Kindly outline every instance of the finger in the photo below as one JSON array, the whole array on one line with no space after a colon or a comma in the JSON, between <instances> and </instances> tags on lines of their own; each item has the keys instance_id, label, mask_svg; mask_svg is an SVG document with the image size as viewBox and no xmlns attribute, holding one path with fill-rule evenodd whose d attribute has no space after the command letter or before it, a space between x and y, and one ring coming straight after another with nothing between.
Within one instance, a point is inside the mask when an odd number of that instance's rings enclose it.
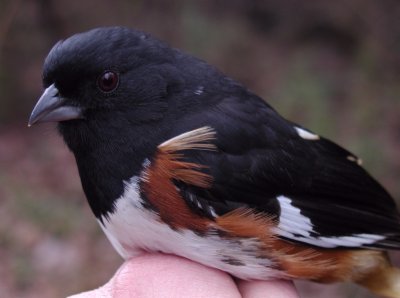
<instances>
[{"instance_id":1,"label":"finger","mask_svg":"<svg viewBox=\"0 0 400 298\"><path fill-rule=\"evenodd\" d=\"M204 266L186 259L170 255L156 254L146 254L125 262L110 281L104 286L94 291L86 292L69 298L89 298L100 297L105 298L110 297L117 298L138 297L142 298L155 297L160 298L173 297L182 297L207 298L205 297L237 298L241 297L235 283L229 275L221 271Z\"/></svg>"},{"instance_id":2,"label":"finger","mask_svg":"<svg viewBox=\"0 0 400 298\"><path fill-rule=\"evenodd\" d=\"M276 280L270 281L247 281L239 280L237 283L238 288L243 298L300 298L295 288L293 283L289 281Z\"/></svg>"}]
</instances>

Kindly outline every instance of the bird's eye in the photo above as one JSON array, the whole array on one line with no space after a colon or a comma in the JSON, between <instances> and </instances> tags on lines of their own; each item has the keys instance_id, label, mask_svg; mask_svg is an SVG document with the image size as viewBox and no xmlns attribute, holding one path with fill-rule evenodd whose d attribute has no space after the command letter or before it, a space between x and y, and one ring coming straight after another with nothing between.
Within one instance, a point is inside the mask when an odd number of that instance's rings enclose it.
<instances>
[{"instance_id":1,"label":"bird's eye","mask_svg":"<svg viewBox=\"0 0 400 298\"><path fill-rule=\"evenodd\" d=\"M119 77L117 73L112 71L106 71L100 75L97 80L97 84L100 90L107 93L114 91L118 86L119 81Z\"/></svg>"}]
</instances>

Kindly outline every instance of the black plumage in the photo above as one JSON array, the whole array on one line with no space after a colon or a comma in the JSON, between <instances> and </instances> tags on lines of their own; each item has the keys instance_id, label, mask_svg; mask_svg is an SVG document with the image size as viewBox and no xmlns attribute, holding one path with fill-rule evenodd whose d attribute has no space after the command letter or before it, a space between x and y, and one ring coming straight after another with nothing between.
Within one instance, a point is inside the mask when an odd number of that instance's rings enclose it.
<instances>
[{"instance_id":1,"label":"black plumage","mask_svg":"<svg viewBox=\"0 0 400 298\"><path fill-rule=\"evenodd\" d=\"M386 236L381 240L366 246L400 248L400 229L399 218L393 199L357 162L357 157L328 140L315 135L296 124L286 120L258 96L206 63L169 46L143 32L117 27L96 29L57 43L46 58L44 69L44 87L48 88L54 85L65 106L79 109L81 116L61 121L58 126L60 133L75 156L84 190L94 214L101 220L113 212L115 200L123 194L125 181L141 172L145 159L152 160L159 144L182 133L206 126L216 131L216 151L188 150L183 153L184 160L204 165L203 171L213 178L212 187L207 189L175 181L183 198L194 212L213 218L212 209L220 216L241 207L249 207L279 219L281 209L276 197L283 195L291 199L293 206L301 210L301 214L310 219L313 227L312 235L329 236L350 236L356 234L374 234ZM119 76L118 86L111 92L104 92L98 88L99 77L106 71L111 71ZM298 129L311 135L311 139L300 135ZM40 121L40 117L34 114L30 122Z\"/></svg>"}]
</instances>

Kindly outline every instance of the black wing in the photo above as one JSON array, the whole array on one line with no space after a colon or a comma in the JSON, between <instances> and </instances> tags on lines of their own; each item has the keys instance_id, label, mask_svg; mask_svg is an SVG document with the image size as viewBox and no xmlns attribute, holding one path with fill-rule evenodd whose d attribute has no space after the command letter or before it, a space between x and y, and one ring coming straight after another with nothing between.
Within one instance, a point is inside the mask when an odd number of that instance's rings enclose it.
<instances>
[{"instance_id":1,"label":"black wing","mask_svg":"<svg viewBox=\"0 0 400 298\"><path fill-rule=\"evenodd\" d=\"M177 185L188 204L194 210L211 218L228 212L240 207L247 206L280 219L276 231L282 238L302 242L321 247L353 247L400 248L400 223L394 200L362 167L357 157L334 143L284 119L260 99L256 97L244 101L234 97L227 97L205 111L189 115L179 123L174 135L181 133L183 128L195 129L201 126L210 126L215 130L217 151L188 150L184 153L185 159L207 166L206 170L213 178L213 186L208 189L196 187L177 181Z\"/></svg>"}]
</instances>

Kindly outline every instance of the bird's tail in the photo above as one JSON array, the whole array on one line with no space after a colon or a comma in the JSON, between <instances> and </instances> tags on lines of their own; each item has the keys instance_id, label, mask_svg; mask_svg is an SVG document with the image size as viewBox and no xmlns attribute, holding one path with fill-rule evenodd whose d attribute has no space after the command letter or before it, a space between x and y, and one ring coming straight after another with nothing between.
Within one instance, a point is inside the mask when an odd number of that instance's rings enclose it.
<instances>
[{"instance_id":1,"label":"bird's tail","mask_svg":"<svg viewBox=\"0 0 400 298\"><path fill-rule=\"evenodd\" d=\"M392 266L388 260L383 266L380 266L375 270L366 276L361 279L357 281L357 283L367 288L372 292L378 295L391 298L400 298L400 269Z\"/></svg>"}]
</instances>

